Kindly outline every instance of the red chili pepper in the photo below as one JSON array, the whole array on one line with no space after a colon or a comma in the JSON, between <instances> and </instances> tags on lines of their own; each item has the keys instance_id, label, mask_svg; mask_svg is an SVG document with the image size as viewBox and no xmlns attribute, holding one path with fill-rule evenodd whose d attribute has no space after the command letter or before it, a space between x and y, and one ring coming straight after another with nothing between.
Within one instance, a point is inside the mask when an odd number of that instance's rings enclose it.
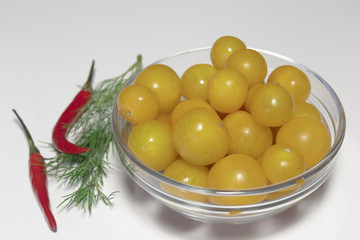
<instances>
[{"instance_id":1,"label":"red chili pepper","mask_svg":"<svg viewBox=\"0 0 360 240\"><path fill-rule=\"evenodd\" d=\"M90 149L83 147L78 146L68 141L66 137L69 129L69 125L77 121L78 113L86 104L91 97L92 93L92 89L91 84L94 66L94 61L92 61L91 69L88 78L86 82L83 86L81 90L75 97L59 118L53 130L52 137L53 143L56 148L60 151L64 153L71 154L78 154L90 151Z\"/></svg>"},{"instance_id":2,"label":"red chili pepper","mask_svg":"<svg viewBox=\"0 0 360 240\"><path fill-rule=\"evenodd\" d=\"M38 149L35 145L29 131L20 117L13 108L13 111L17 117L25 131L27 138L29 146L30 153L29 164L29 173L33 190L42 208L47 221L49 226L51 230L56 231L57 227L55 219L50 209L50 204L48 196L47 185L47 181L46 177L45 170L44 160Z\"/></svg>"}]
</instances>

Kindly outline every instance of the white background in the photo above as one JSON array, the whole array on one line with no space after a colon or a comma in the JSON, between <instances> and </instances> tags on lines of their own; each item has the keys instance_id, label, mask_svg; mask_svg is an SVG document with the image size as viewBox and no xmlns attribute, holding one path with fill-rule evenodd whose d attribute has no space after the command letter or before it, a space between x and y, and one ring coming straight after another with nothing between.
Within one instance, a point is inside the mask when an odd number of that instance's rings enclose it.
<instances>
[{"instance_id":1,"label":"white background","mask_svg":"<svg viewBox=\"0 0 360 240\"><path fill-rule=\"evenodd\" d=\"M353 239L358 238L358 216L360 212L359 176L360 166L359 156L360 114L359 110L360 2L355 0L331 1L304 0L300 1L241 1L237 0L177 1L125 1L65 0L61 1L37 0L1 0L0 5L0 110L1 114L0 205L0 239L9 239L123 239ZM134 62L138 54L143 54L144 65L176 52L194 48L210 46L221 35L232 35L240 38L249 46L273 51L293 58L314 70L329 82L341 99L347 115L347 129L346 136L337 164L331 177L319 190L288 211L260 223L233 226L204 224L187 219L159 204L132 182L121 168L113 170L105 180L104 192L121 191L116 195L112 209L101 204L94 208L91 217L76 208L69 211L56 207L62 200L62 196L69 192L51 178L49 180L49 192L53 210L58 224L58 233L51 232L45 222L32 192L28 174L28 151L26 139L11 110L15 107L28 126L38 147L45 156L53 156L46 144L51 141L51 131L59 115L79 90L86 79L92 58L96 61L95 83L121 74ZM113 163L120 165L112 156Z\"/></svg>"}]
</instances>

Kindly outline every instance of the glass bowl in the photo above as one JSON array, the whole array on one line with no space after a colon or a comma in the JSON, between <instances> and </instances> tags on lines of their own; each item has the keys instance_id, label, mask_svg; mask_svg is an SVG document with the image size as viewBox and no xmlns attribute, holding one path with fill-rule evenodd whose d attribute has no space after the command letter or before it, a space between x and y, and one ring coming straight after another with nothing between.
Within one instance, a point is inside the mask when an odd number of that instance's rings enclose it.
<instances>
[{"instance_id":1,"label":"glass bowl","mask_svg":"<svg viewBox=\"0 0 360 240\"><path fill-rule=\"evenodd\" d=\"M327 82L312 70L292 59L275 53L255 48L266 60L268 65L268 74L277 67L283 65L292 65L304 71L309 78L312 88L311 94L308 100L319 109L331 135L331 148L327 155L316 165L302 174L288 181L259 188L235 191L210 189L186 185L168 178L161 173L151 169L140 161L130 150L127 146L127 141L132 125L122 118L119 113L115 101L112 114L112 127L117 151L122 164L130 177L142 188L165 205L194 220L211 223L219 223L238 224L258 221L282 212L300 201L318 189L327 179L332 171L345 135L345 114L341 102L335 92ZM214 204L210 202L199 202L177 196L165 190L170 188L185 192L207 196L248 196L268 193L270 197L262 202L254 204L230 206ZM181 76L186 69L192 65L200 63L210 63L210 48L201 48L178 53L155 62L170 66ZM291 191L283 190L296 185L301 182L303 184ZM133 84L135 78L127 84Z\"/></svg>"}]
</instances>

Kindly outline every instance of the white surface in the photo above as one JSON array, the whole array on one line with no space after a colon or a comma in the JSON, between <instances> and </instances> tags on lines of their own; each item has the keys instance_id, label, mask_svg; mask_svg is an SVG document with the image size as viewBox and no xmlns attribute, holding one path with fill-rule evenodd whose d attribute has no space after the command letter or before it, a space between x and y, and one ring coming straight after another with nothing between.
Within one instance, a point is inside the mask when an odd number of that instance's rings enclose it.
<instances>
[{"instance_id":1,"label":"white surface","mask_svg":"<svg viewBox=\"0 0 360 240\"><path fill-rule=\"evenodd\" d=\"M0 1L0 26L1 136L0 140L1 158L0 239L95 239L101 238L133 239L202 239L356 239L358 235L359 195L359 124L360 120L359 99L360 13L360 2L348 0L340 1L225 1L94 1L60 1ZM249 46L265 49L292 57L314 70L327 80L341 98L347 114L347 132L338 163L331 177L326 184L315 193L293 208L277 216L260 223L233 226L205 224L186 219L154 201L151 197L133 183L120 168L111 172L105 182L104 190L108 193L119 190L114 200L114 207L110 208L100 204L94 209L91 217L76 209L68 211L56 208L67 190L49 178L49 191L54 213L58 224L58 232L54 233L49 230L32 193L28 175L28 153L27 142L10 109L16 108L28 126L43 155L48 156L52 154L43 142L50 142L52 128L59 115L75 95L86 79L92 58L96 61L95 84L103 80L123 73L135 60L138 53L143 55L144 65L173 53L188 49L209 46L221 35L233 35L239 37Z\"/></svg>"}]
</instances>

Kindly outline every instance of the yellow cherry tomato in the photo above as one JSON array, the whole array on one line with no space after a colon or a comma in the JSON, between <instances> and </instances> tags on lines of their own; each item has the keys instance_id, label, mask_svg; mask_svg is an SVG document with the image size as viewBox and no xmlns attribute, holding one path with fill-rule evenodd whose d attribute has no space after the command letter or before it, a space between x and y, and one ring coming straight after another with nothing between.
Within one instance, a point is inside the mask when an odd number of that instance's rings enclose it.
<instances>
[{"instance_id":1,"label":"yellow cherry tomato","mask_svg":"<svg viewBox=\"0 0 360 240\"><path fill-rule=\"evenodd\" d=\"M322 117L319 111L315 106L310 103L306 102L296 102L295 105L295 109L293 115L293 117L308 117L313 118L319 121L322 121Z\"/></svg>"},{"instance_id":2,"label":"yellow cherry tomato","mask_svg":"<svg viewBox=\"0 0 360 240\"><path fill-rule=\"evenodd\" d=\"M211 78L209 82L208 89L208 99L210 104L216 111L224 113L230 113L240 109L245 102L248 90L248 84L243 75L235 70L229 69L221 69L216 72Z\"/></svg>"},{"instance_id":3,"label":"yellow cherry tomato","mask_svg":"<svg viewBox=\"0 0 360 240\"><path fill-rule=\"evenodd\" d=\"M197 64L190 67L185 71L181 77L182 89L182 94L184 98L188 99L197 98L202 100L207 101L208 95L207 89L209 80L216 71L216 68L209 64Z\"/></svg>"},{"instance_id":4,"label":"yellow cherry tomato","mask_svg":"<svg viewBox=\"0 0 360 240\"><path fill-rule=\"evenodd\" d=\"M235 52L228 58L225 64L225 68L229 68L240 72L244 75L250 87L254 85L259 83L263 83L267 74L267 65L266 61L262 55L258 52L254 50L250 49L243 49Z\"/></svg>"},{"instance_id":5,"label":"yellow cherry tomato","mask_svg":"<svg viewBox=\"0 0 360 240\"><path fill-rule=\"evenodd\" d=\"M244 49L247 47L246 46L243 41L235 37L231 36L223 36L216 40L211 49L210 56L212 63L216 69L220 69L224 68L224 65L229 56L233 53L238 50Z\"/></svg>"},{"instance_id":6,"label":"yellow cherry tomato","mask_svg":"<svg viewBox=\"0 0 360 240\"><path fill-rule=\"evenodd\" d=\"M278 83L288 90L293 97L295 102L302 102L306 100L310 94L311 89L311 85L309 80L307 76L304 72L297 68L293 66L289 65L283 65L273 70L269 76L268 81L273 83L277 82Z\"/></svg>"},{"instance_id":7,"label":"yellow cherry tomato","mask_svg":"<svg viewBox=\"0 0 360 240\"><path fill-rule=\"evenodd\" d=\"M297 176L305 171L306 167L306 163L304 158L302 154L298 150L293 147L289 145L283 144L275 144L267 149L262 157L262 168L267 179L272 183L277 183L282 182Z\"/></svg>"},{"instance_id":8,"label":"yellow cherry tomato","mask_svg":"<svg viewBox=\"0 0 360 240\"><path fill-rule=\"evenodd\" d=\"M253 158L244 154L233 154L227 156L215 163L209 171L208 180L208 187L210 188L226 190L242 190L267 186L267 181L260 164ZM216 204L223 205L236 205L251 204L263 201L266 197L266 193L261 195L243 196L209 196L210 201Z\"/></svg>"},{"instance_id":9,"label":"yellow cherry tomato","mask_svg":"<svg viewBox=\"0 0 360 240\"><path fill-rule=\"evenodd\" d=\"M178 103L174 109L171 116L171 121L172 127L174 127L178 119L186 112L190 109L198 107L204 107L213 110L213 109L208 102L205 101L200 99L187 99Z\"/></svg>"},{"instance_id":10,"label":"yellow cherry tomato","mask_svg":"<svg viewBox=\"0 0 360 240\"><path fill-rule=\"evenodd\" d=\"M292 119L280 128L277 134L276 139L276 144L287 144L292 146L301 152L305 159L307 169L311 168L319 162L327 154L330 149L331 145L331 137L329 132L327 128L323 123L312 118L304 117L297 117Z\"/></svg>"},{"instance_id":11,"label":"yellow cherry tomato","mask_svg":"<svg viewBox=\"0 0 360 240\"><path fill-rule=\"evenodd\" d=\"M229 148L229 133L219 117L214 110L203 107L197 107L189 110L182 115L177 121L174 127L173 138L175 147L179 155L185 160L196 165L210 165L225 156Z\"/></svg>"},{"instance_id":12,"label":"yellow cherry tomato","mask_svg":"<svg viewBox=\"0 0 360 240\"><path fill-rule=\"evenodd\" d=\"M273 141L272 131L269 127L262 125L254 120L252 116L248 113L244 111L237 111L227 115L224 119L223 122L229 132L230 136L230 145L229 154L240 153L246 154L254 158L259 158L265 151L269 147L270 147Z\"/></svg>"},{"instance_id":13,"label":"yellow cherry tomato","mask_svg":"<svg viewBox=\"0 0 360 240\"><path fill-rule=\"evenodd\" d=\"M129 135L128 142L128 146L131 151L142 161L151 168L157 171L163 170L169 166L177 157L177 153L174 147L172 140L172 131L171 127L167 124L163 122L156 120L149 120L136 125L132 129Z\"/></svg>"},{"instance_id":14,"label":"yellow cherry tomato","mask_svg":"<svg viewBox=\"0 0 360 240\"><path fill-rule=\"evenodd\" d=\"M278 84L268 83L262 85L256 89L252 96L250 104L250 112L254 119L262 124L266 126L273 127L281 126L290 120L294 111L294 101L292 97L288 91L284 88Z\"/></svg>"},{"instance_id":15,"label":"yellow cherry tomato","mask_svg":"<svg viewBox=\"0 0 360 240\"><path fill-rule=\"evenodd\" d=\"M117 102L117 106L120 113L123 118L128 121L135 124L148 120L154 119L159 112L159 104L156 95L148 88L144 86L140 85L129 85L121 91L118 97Z\"/></svg>"},{"instance_id":16,"label":"yellow cherry tomato","mask_svg":"<svg viewBox=\"0 0 360 240\"><path fill-rule=\"evenodd\" d=\"M160 113L170 113L179 101L181 96L181 84L180 79L176 72L173 69L166 65L160 64L154 64L144 69L138 76L135 81L135 84L140 84L146 86L152 90L158 98L160 110Z\"/></svg>"},{"instance_id":17,"label":"yellow cherry tomato","mask_svg":"<svg viewBox=\"0 0 360 240\"><path fill-rule=\"evenodd\" d=\"M195 165L188 162L182 159L178 159L165 169L164 175L174 180L190 185L201 187L207 187L207 180L209 169L205 166ZM183 190L166 184L162 184L162 188L171 193L177 196L191 200L203 202L207 201L207 199L204 195Z\"/></svg>"}]
</instances>

